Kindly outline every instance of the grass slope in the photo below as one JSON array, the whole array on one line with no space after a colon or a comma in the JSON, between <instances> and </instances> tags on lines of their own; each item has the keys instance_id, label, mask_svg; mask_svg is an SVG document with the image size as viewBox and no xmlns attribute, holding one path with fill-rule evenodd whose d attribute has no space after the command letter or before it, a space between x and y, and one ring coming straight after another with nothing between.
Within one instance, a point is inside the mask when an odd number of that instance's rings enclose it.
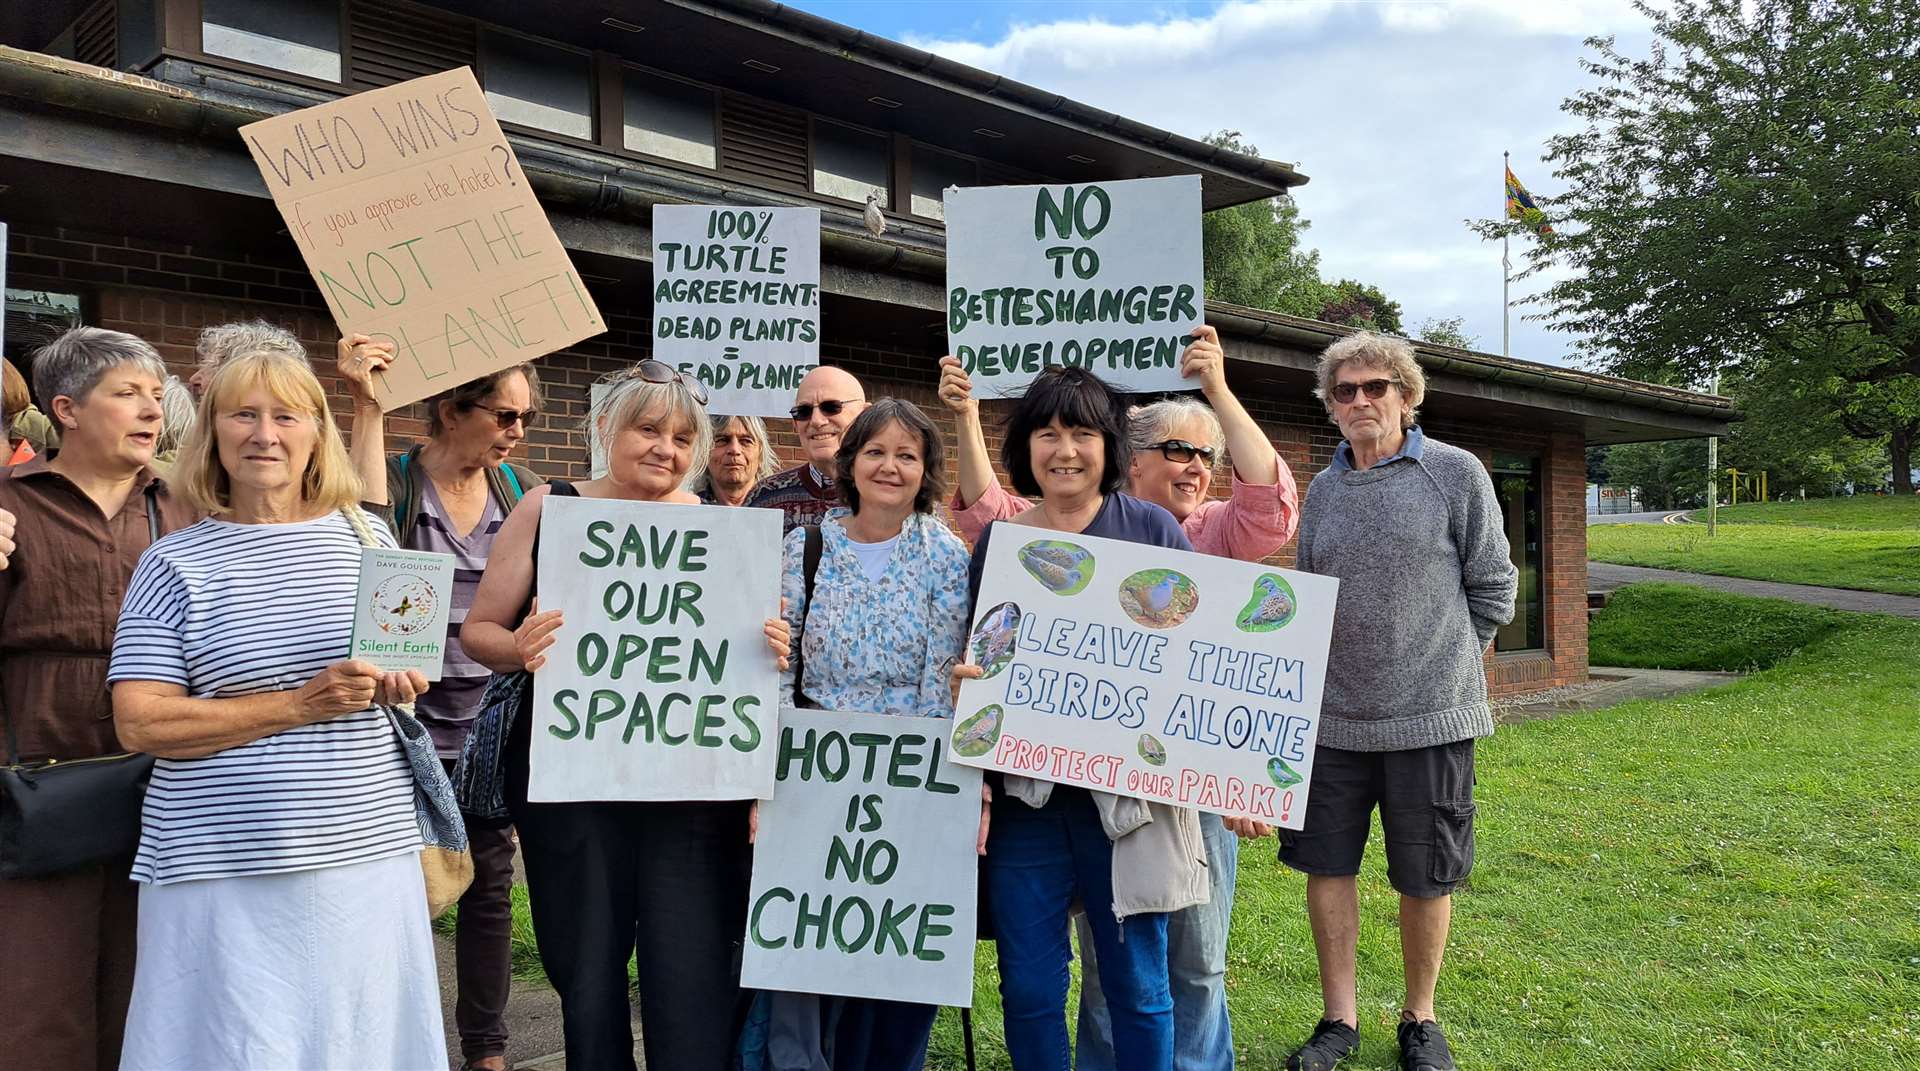
<instances>
[{"instance_id":1,"label":"grass slope","mask_svg":"<svg viewBox=\"0 0 1920 1071\"><path fill-rule=\"evenodd\" d=\"M1479 857L1469 886L1460 893L1438 1004L1463 1065L1486 1071L1583 1071L1600 1066L1669 1071L1772 1068L1867 1071L1913 1066L1920 1030L1920 800L1920 719L1915 716L1920 687L1920 622L1836 613L1837 621L1768 626L1768 639L1707 668L1735 668L1761 651L1785 658L1772 668L1712 692L1505 728L1479 752ZM1228 977L1236 1040L1244 1069L1277 1069L1317 1018L1320 1000L1300 877L1277 865L1270 840L1243 844ZM1342 1069L1384 1071L1396 1066L1392 1027L1399 1005L1397 901L1386 884L1377 835L1362 875L1361 980L1363 1051ZM1006 1069L990 955L983 945L974 1011L982 1067ZM1735 596L1681 589L1638 604L1667 614L1682 595L1702 600L1695 620L1724 619ZM962 1068L956 1013L944 1011L928 1066L946 1071ZM1748 622L1801 608L1768 600L1742 600Z\"/></svg>"},{"instance_id":2,"label":"grass slope","mask_svg":"<svg viewBox=\"0 0 1920 1071\"><path fill-rule=\"evenodd\" d=\"M1589 626L1589 653L1591 665L1684 670L1749 670L1771 666L1822 636L1859 619L1858 615L1776 599L1758 599L1674 584L1637 584L1618 590Z\"/></svg>"},{"instance_id":3,"label":"grass slope","mask_svg":"<svg viewBox=\"0 0 1920 1071\"><path fill-rule=\"evenodd\" d=\"M1506 727L1480 747L1478 858L1470 883L1460 891L1438 1005L1463 1066L1483 1071L1732 1071L1777 1067L1808 1071L1873 1071L1912 1066L1920 1044L1920 880L1920 716L1920 622L1824 611L1686 588L1626 589L1603 616L1621 636L1666 635L1702 669L1776 663L1734 685L1685 697ZM1242 844L1228 983L1242 1068L1278 1070L1321 1010L1301 878L1276 863L1272 839ZM1397 900L1385 881L1377 830L1361 879L1360 985L1363 1049L1344 1071L1388 1071L1396 1066L1392 1027L1400 1001ZM981 1068L1008 1069L991 944L979 946L974 1019ZM940 1014L927 1067L941 1071L964 1068L957 1012ZM522 889L515 889L515 964L524 977L539 977ZM1714 632L1752 632L1743 644L1715 648Z\"/></svg>"},{"instance_id":4,"label":"grass slope","mask_svg":"<svg viewBox=\"0 0 1920 1071\"><path fill-rule=\"evenodd\" d=\"M1597 561L1773 581L1913 595L1920 595L1920 495L1908 498L1869 497L1743 506L1720 510L1718 534L1710 537L1704 523L1681 525L1592 525L1587 529L1590 558Z\"/></svg>"}]
</instances>

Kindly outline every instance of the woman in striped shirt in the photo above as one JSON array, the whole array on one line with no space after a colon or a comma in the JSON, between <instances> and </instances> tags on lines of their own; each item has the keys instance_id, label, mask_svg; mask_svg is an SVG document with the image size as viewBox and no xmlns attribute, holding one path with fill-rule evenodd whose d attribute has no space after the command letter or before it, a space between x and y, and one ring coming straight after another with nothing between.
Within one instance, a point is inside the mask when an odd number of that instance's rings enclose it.
<instances>
[{"instance_id":1,"label":"woman in striped shirt","mask_svg":"<svg viewBox=\"0 0 1920 1071\"><path fill-rule=\"evenodd\" d=\"M304 359L257 351L235 357L216 370L202 400L199 422L176 467L175 486L209 518L163 538L142 556L123 605L109 670L117 732L125 746L159 756L146 801L133 878L147 886L140 898L135 980L121 1067L445 1067L445 1054L409 764L380 704L410 702L427 688L419 672L394 673L342 657L349 651L362 542L343 510L356 509L361 490L318 383Z\"/></svg>"},{"instance_id":2,"label":"woman in striped shirt","mask_svg":"<svg viewBox=\"0 0 1920 1071\"><path fill-rule=\"evenodd\" d=\"M508 460L525 437L543 402L539 379L531 364L515 365L454 387L428 400L428 441L400 454L384 455L384 415L375 397L374 377L392 362L392 344L359 333L339 340L337 368L354 402L353 453L368 508L387 520L400 547L452 555L455 567L442 676L416 706L416 715L428 730L450 775L471 729L491 674L467 653L462 642L463 627L498 532L523 494L545 480ZM464 815L475 872L473 882L459 900L454 939L457 987L455 1016L465 1071L504 1071L507 1033L506 1007L511 985L511 893L515 847L510 826Z\"/></svg>"}]
</instances>

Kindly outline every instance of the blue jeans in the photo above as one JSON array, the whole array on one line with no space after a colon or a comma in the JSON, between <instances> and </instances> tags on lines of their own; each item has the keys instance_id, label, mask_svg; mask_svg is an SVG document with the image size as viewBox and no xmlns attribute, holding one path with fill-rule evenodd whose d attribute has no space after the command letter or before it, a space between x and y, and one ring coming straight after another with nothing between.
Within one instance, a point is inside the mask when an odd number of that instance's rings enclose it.
<instances>
[{"instance_id":1,"label":"blue jeans","mask_svg":"<svg viewBox=\"0 0 1920 1071\"><path fill-rule=\"evenodd\" d=\"M1168 964L1174 1008L1174 1067L1175 1071L1232 1071L1235 1059L1225 986L1227 941L1237 876L1238 838L1229 832L1219 815L1204 812L1200 815L1211 884L1210 902L1170 914L1168 924ZM1115 1049L1098 971L1083 971L1077 1038L1078 1071L1115 1071ZM1078 933L1083 960L1091 965L1097 957L1084 919Z\"/></svg>"},{"instance_id":2,"label":"blue jeans","mask_svg":"<svg viewBox=\"0 0 1920 1071\"><path fill-rule=\"evenodd\" d=\"M993 803L990 846L983 869L999 952L1000 986L1009 1056L1016 1071L1070 1071L1071 1055L1065 1017L1071 958L1069 908L1077 897L1085 906L1118 1049L1120 1071L1165 1071L1172 1066L1173 1011L1167 976L1167 914L1142 914L1117 922L1112 911L1112 850L1090 796L1084 789L1056 785L1047 807L1036 809L1001 793Z\"/></svg>"}]
</instances>

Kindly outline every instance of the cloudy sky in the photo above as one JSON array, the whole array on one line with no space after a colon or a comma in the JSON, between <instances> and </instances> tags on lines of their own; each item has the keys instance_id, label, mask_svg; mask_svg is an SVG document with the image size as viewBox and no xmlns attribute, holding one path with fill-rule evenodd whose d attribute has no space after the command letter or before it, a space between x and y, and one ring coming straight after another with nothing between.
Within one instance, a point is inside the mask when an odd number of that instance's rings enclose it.
<instances>
[{"instance_id":1,"label":"cloudy sky","mask_svg":"<svg viewBox=\"0 0 1920 1071\"><path fill-rule=\"evenodd\" d=\"M1629 52L1645 53L1647 21L1622 0L1381 0L1194 3L1123 0L788 0L803 9L1189 136L1236 129L1268 158L1296 163L1312 180L1294 194L1312 227L1305 240L1322 253L1322 275L1371 281L1401 303L1409 329L1430 317L1462 316L1483 351L1501 348L1501 250L1466 231L1463 219L1496 216L1502 211L1501 152L1512 151L1514 172L1536 193L1552 196L1559 188L1541 157L1547 136L1573 127L1559 104L1591 81L1578 66L1586 36L1614 34ZM1567 364L1568 337L1525 320L1513 311L1511 352L1520 358Z\"/></svg>"}]
</instances>

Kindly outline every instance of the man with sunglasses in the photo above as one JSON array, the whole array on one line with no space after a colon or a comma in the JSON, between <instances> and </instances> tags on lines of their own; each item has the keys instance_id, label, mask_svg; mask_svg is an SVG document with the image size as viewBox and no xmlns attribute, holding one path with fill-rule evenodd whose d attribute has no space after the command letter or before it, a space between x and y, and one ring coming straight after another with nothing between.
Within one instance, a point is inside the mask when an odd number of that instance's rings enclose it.
<instances>
[{"instance_id":1,"label":"man with sunglasses","mask_svg":"<svg viewBox=\"0 0 1920 1071\"><path fill-rule=\"evenodd\" d=\"M1169 510L1197 552L1256 562L1279 550L1292 536L1298 514L1296 484L1287 464L1226 384L1226 359L1215 328L1201 325L1182 356L1182 375L1197 383L1206 402L1177 396L1132 409L1129 415L1131 458L1128 486L1131 495ZM1172 914L1168 928L1169 981L1174 1005L1174 1071L1226 1071L1234 1066L1234 1049L1225 986L1228 936L1237 877L1238 836L1260 838L1272 830L1259 822L1202 814L1201 825L1209 867L1210 901ZM957 359L943 357L939 395L959 419L959 487L951 507L963 536L975 541L989 521L1006 519L1028 508L1027 502L1004 491L994 474L969 377ZM1076 1065L1082 1071L1110 1071L1117 1066L1109 1015L1096 971L1083 964ZM1209 496L1221 449L1231 456L1231 496L1223 501ZM1091 934L1082 918L1080 948L1089 965L1093 956Z\"/></svg>"},{"instance_id":2,"label":"man with sunglasses","mask_svg":"<svg viewBox=\"0 0 1920 1071\"><path fill-rule=\"evenodd\" d=\"M801 465L776 473L760 483L745 503L749 507L775 508L783 511L783 534L807 525L819 525L830 508L839 505L842 499L834 481L835 456L846 430L867 404L861 381L843 369L823 364L807 374L800 383L790 415L805 458Z\"/></svg>"},{"instance_id":3,"label":"man with sunglasses","mask_svg":"<svg viewBox=\"0 0 1920 1071\"><path fill-rule=\"evenodd\" d=\"M1313 478L1302 512L1296 567L1341 580L1303 830L1280 832L1280 861L1303 873L1324 1002L1322 1020L1285 1065L1292 1071L1329 1071L1357 1049L1356 952L1359 918L1357 876L1375 807L1380 811L1389 882L1400 895L1399 923L1405 991L1397 1034L1403 1071L1453 1071L1455 1064L1434 1012L1435 989L1448 934L1451 890L1468 875L1473 859L1474 740L1493 734L1483 657L1498 628L1513 618L1517 579L1491 477L1470 452L1426 437L1415 421L1426 387L1410 342L1364 332L1334 342L1319 359L1317 393L1344 435L1328 467Z\"/></svg>"}]
</instances>

